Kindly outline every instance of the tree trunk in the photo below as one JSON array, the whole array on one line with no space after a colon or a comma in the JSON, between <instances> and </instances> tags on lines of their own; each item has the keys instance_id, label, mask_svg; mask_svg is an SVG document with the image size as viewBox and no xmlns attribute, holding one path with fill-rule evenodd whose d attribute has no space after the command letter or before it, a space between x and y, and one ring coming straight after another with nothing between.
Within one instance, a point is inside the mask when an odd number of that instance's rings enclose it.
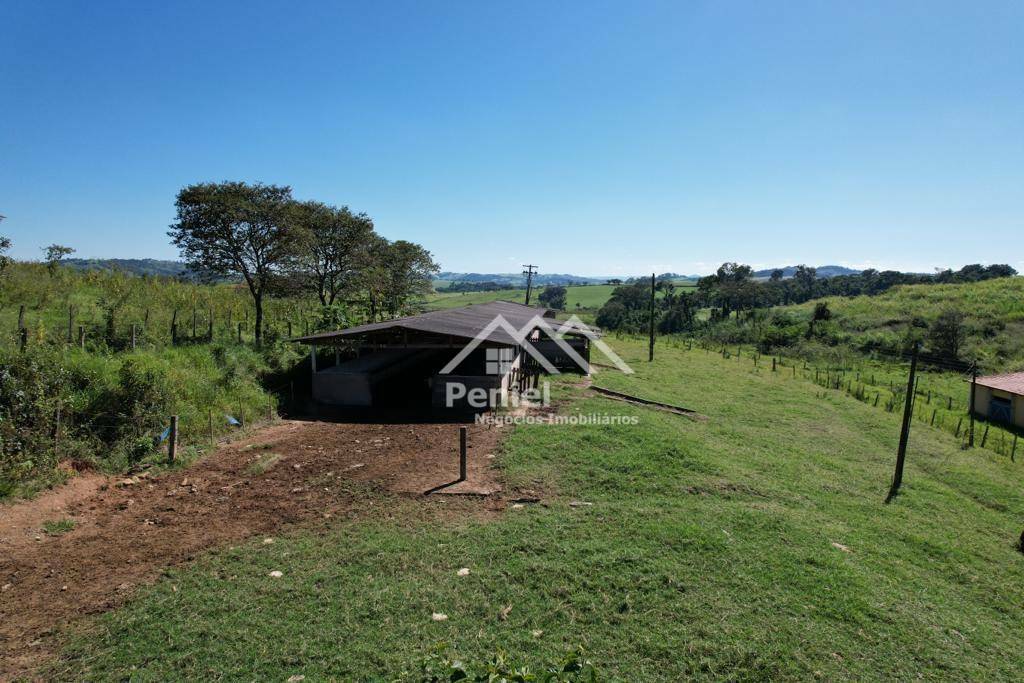
<instances>
[{"instance_id":1,"label":"tree trunk","mask_svg":"<svg viewBox=\"0 0 1024 683\"><path fill-rule=\"evenodd\" d=\"M256 346L260 346L262 341L263 331L263 317L262 292L258 292L254 294L255 319L254 338Z\"/></svg>"}]
</instances>

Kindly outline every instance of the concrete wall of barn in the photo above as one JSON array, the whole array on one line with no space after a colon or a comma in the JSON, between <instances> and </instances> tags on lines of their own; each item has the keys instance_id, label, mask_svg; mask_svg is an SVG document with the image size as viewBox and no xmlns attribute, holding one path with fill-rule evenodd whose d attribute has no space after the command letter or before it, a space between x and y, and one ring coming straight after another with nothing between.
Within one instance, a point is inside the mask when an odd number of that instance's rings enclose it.
<instances>
[{"instance_id":1,"label":"concrete wall of barn","mask_svg":"<svg viewBox=\"0 0 1024 683\"><path fill-rule=\"evenodd\" d=\"M975 403L975 414L986 419L989 415L990 403L993 395L1003 398L1007 398L1011 400L1013 412L1013 422L1015 426L1024 428L1024 396L1014 395L1004 391L996 390L981 385L976 386Z\"/></svg>"}]
</instances>

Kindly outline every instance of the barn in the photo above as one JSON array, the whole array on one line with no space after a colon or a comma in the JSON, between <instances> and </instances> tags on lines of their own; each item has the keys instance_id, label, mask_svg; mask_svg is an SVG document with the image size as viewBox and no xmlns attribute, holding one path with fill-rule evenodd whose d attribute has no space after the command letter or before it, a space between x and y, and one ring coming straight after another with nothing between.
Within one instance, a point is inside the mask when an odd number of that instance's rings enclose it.
<instances>
[{"instance_id":1,"label":"barn","mask_svg":"<svg viewBox=\"0 0 1024 683\"><path fill-rule=\"evenodd\" d=\"M975 380L973 402L975 414L993 421L1024 428L1024 372L979 377Z\"/></svg>"},{"instance_id":2,"label":"barn","mask_svg":"<svg viewBox=\"0 0 1024 683\"><path fill-rule=\"evenodd\" d=\"M394 407L428 407L434 409L489 409L506 403L509 397L536 388L541 373L566 370L590 374L590 342L597 337L597 331L582 324L558 322L553 310L500 301L432 312L297 338L292 340L309 346L312 377L312 398L319 404L359 408Z\"/></svg>"}]
</instances>

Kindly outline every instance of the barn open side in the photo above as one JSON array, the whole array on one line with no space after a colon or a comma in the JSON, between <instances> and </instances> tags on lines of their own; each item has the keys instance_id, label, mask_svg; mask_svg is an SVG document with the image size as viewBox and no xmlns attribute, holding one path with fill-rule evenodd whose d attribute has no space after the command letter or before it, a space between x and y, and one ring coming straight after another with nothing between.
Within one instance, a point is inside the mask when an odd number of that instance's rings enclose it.
<instances>
[{"instance_id":1,"label":"barn open side","mask_svg":"<svg viewBox=\"0 0 1024 683\"><path fill-rule=\"evenodd\" d=\"M540 374L552 370L590 373L590 344L598 335L592 328L558 321L550 309L500 301L432 312L293 339L309 346L312 375L312 397L318 404L359 408L412 407L436 410L479 410L467 402L474 392L487 395L485 408L494 408L513 394L537 387ZM559 333L553 337L550 331L553 327Z\"/></svg>"}]
</instances>

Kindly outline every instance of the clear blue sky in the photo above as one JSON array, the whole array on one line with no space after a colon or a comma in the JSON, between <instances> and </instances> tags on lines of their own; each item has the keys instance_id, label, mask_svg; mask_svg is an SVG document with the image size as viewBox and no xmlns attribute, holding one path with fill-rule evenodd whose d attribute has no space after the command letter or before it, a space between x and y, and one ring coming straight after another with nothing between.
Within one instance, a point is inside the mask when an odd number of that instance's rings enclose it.
<instances>
[{"instance_id":1,"label":"clear blue sky","mask_svg":"<svg viewBox=\"0 0 1024 683\"><path fill-rule=\"evenodd\" d=\"M43 245L64 242L86 257L177 257L166 236L177 189L193 181L239 179L292 185L295 196L348 205L373 216L382 235L422 242L446 269L507 273L530 261L546 272L589 274L707 271L726 259L761 267L806 262L927 270L971 262L1008 262L1024 272L1024 4L1017 2L514 2L228 3L5 0L0 12L0 212L18 258L38 258Z\"/></svg>"}]
</instances>

